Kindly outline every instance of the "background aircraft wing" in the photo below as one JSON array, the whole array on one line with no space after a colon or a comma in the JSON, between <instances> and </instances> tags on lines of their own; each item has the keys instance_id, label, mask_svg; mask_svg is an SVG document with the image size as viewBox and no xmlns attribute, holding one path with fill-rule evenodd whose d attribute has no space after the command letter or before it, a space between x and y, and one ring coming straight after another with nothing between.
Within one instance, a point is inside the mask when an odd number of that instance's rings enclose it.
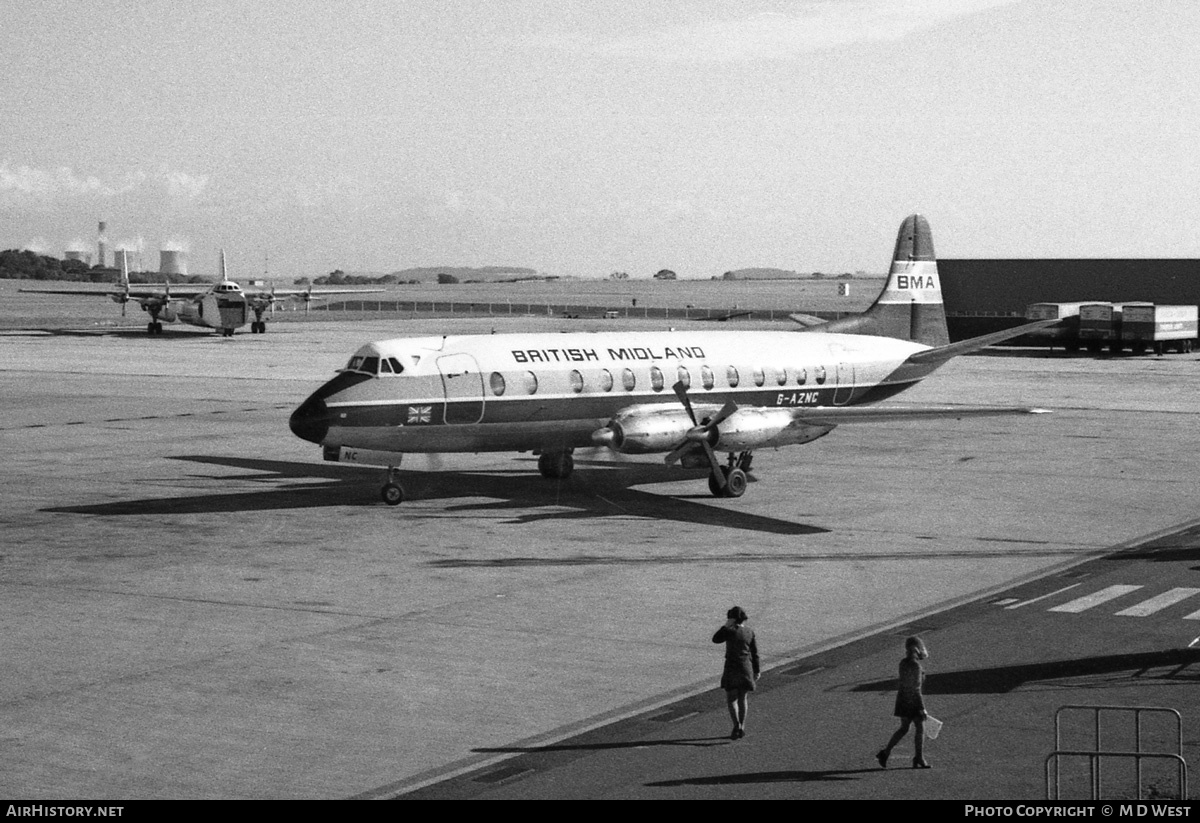
<instances>
[{"instance_id":1,"label":"background aircraft wing","mask_svg":"<svg viewBox=\"0 0 1200 823\"><path fill-rule=\"evenodd\" d=\"M125 296L131 299L153 298L168 296L163 286L153 287L144 285L139 287L126 289L109 287L105 290L77 288L45 289L19 288L18 292L65 295L115 297ZM212 286L192 284L183 286L171 285L169 294L170 298L181 298L192 297L209 291Z\"/></svg>"},{"instance_id":2,"label":"background aircraft wing","mask_svg":"<svg viewBox=\"0 0 1200 823\"><path fill-rule=\"evenodd\" d=\"M273 296L277 298L286 298L299 297L311 295L311 298L316 298L337 295L382 293L388 289L348 289L310 290L286 289L260 290L252 291L247 289L243 291L247 296L262 299L269 299Z\"/></svg>"}]
</instances>

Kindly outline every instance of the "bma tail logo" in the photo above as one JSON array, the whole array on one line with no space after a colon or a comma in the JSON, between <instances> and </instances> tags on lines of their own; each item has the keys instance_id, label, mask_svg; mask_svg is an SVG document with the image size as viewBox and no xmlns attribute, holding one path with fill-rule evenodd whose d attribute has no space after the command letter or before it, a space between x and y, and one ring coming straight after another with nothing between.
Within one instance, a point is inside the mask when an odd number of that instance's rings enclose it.
<instances>
[{"instance_id":1,"label":"bma tail logo","mask_svg":"<svg viewBox=\"0 0 1200 823\"><path fill-rule=\"evenodd\" d=\"M431 422L432 416L432 406L420 406L418 407L408 407L407 424L427 424Z\"/></svg>"},{"instance_id":2,"label":"bma tail logo","mask_svg":"<svg viewBox=\"0 0 1200 823\"><path fill-rule=\"evenodd\" d=\"M935 276L929 275L914 275L898 274L896 278L897 289L904 290L914 290L937 289L938 287Z\"/></svg>"}]
</instances>

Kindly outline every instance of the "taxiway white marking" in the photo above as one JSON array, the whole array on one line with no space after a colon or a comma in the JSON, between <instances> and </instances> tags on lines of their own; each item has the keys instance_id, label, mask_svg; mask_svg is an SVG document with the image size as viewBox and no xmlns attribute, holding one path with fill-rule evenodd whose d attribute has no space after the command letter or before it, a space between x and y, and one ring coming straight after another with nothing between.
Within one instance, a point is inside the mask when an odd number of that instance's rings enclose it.
<instances>
[{"instance_id":1,"label":"taxiway white marking","mask_svg":"<svg viewBox=\"0 0 1200 823\"><path fill-rule=\"evenodd\" d=\"M1113 585L1094 593L1051 608L1047 611L1057 612L1079 613L1091 608L1142 588L1140 585Z\"/></svg>"}]
</instances>

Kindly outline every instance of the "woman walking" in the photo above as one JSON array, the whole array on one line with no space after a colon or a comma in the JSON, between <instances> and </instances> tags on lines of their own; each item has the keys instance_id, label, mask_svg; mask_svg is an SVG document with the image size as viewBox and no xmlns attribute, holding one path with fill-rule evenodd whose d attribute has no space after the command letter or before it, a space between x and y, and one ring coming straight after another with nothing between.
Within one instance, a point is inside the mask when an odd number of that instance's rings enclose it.
<instances>
[{"instance_id":1,"label":"woman walking","mask_svg":"<svg viewBox=\"0 0 1200 823\"><path fill-rule=\"evenodd\" d=\"M712 636L713 643L726 643L725 663L720 685L726 691L729 713L734 725L730 738L736 740L745 736L745 724L748 706L747 695L756 688L755 684L760 674L759 656L754 630L745 625L749 617L742 608L734 606L727 613L727 622Z\"/></svg>"},{"instance_id":2,"label":"woman walking","mask_svg":"<svg viewBox=\"0 0 1200 823\"><path fill-rule=\"evenodd\" d=\"M915 731L915 754L912 764L914 769L926 769L930 767L923 754L924 727L927 714L923 701L922 690L924 671L920 661L928 657L928 652L920 637L912 636L905 640L906 656L899 663L899 681L893 716L899 717L902 723L884 748L877 753L877 760L882 768L886 768L892 749L906 734L911 724Z\"/></svg>"}]
</instances>

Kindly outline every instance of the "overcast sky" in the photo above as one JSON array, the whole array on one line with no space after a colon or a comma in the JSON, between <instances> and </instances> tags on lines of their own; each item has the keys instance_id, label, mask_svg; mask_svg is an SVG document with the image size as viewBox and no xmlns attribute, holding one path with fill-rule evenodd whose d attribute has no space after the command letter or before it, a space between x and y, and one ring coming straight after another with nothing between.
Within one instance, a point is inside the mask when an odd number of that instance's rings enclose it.
<instances>
[{"instance_id":1,"label":"overcast sky","mask_svg":"<svg viewBox=\"0 0 1200 823\"><path fill-rule=\"evenodd\" d=\"M187 248L192 272L211 272L223 246L235 276L259 275L269 255L271 276L315 275L337 268L381 272L427 265L518 265L557 275L647 277L663 267L699 279L749 265L832 272L885 270L898 225L909 212L926 214L942 257L1200 257L1200 4L1192 0L513 0L163 1L151 0L6 2L0 30L0 248L30 248L59 257L72 246L94 249L98 221L106 220L111 243L143 248L150 269L163 245Z\"/></svg>"}]
</instances>

